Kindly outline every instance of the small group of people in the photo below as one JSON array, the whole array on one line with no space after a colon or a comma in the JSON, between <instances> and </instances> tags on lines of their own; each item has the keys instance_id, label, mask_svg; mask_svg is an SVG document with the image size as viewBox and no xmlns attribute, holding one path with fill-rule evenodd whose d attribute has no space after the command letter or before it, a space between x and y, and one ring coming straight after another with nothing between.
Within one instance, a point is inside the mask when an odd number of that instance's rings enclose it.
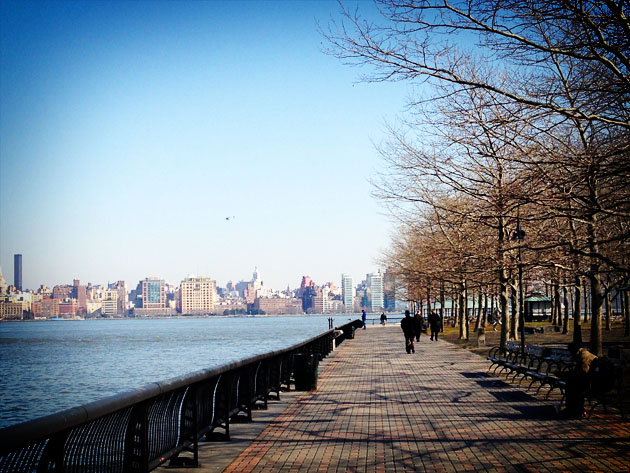
<instances>
[{"instance_id":1,"label":"small group of people","mask_svg":"<svg viewBox=\"0 0 630 473\"><path fill-rule=\"evenodd\" d=\"M415 347L414 340L419 343L420 339L421 333L426 331L423 317L418 311L412 319L409 309L405 311L405 316L401 321L401 327L405 337L405 348L407 353L415 353ZM431 336L431 340L437 341L441 323L440 316L434 311L429 314L428 320Z\"/></svg>"}]
</instances>

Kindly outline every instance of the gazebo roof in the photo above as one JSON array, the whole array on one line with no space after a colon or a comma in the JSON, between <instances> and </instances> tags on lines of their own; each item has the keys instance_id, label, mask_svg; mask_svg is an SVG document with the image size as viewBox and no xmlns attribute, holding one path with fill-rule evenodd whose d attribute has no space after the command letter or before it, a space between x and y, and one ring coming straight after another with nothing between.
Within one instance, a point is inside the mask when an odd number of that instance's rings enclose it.
<instances>
[{"instance_id":1,"label":"gazebo roof","mask_svg":"<svg viewBox=\"0 0 630 473\"><path fill-rule=\"evenodd\" d=\"M548 297L540 295L534 295L524 298L525 302L550 302L553 300L549 297Z\"/></svg>"}]
</instances>

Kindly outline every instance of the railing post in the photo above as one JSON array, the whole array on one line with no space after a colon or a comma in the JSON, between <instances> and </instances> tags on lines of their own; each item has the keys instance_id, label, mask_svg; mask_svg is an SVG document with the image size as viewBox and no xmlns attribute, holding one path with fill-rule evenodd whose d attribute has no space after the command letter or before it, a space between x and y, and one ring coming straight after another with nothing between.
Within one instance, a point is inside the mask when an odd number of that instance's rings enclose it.
<instances>
[{"instance_id":1,"label":"railing post","mask_svg":"<svg viewBox=\"0 0 630 473\"><path fill-rule=\"evenodd\" d=\"M145 401L133 406L131 414L128 421L127 430L125 437L123 468L124 473L145 473L149 471L148 444L148 405L149 401Z\"/></svg>"},{"instance_id":2,"label":"railing post","mask_svg":"<svg viewBox=\"0 0 630 473\"><path fill-rule=\"evenodd\" d=\"M180 421L180 431L179 446L182 447L182 451L188 452L193 454L193 458L182 457L178 454L170 459L169 467L198 467L198 440L199 436L198 415L198 407L199 403L198 394L201 391L198 385L191 385L186 394L182 407Z\"/></svg>"}]
</instances>

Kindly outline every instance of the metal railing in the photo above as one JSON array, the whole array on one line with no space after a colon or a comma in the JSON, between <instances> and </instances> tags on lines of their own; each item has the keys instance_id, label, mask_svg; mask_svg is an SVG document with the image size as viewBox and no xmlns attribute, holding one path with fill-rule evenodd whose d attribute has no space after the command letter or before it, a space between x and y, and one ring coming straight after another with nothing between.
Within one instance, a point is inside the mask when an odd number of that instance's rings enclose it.
<instances>
[{"instance_id":1,"label":"metal railing","mask_svg":"<svg viewBox=\"0 0 630 473\"><path fill-rule=\"evenodd\" d=\"M236 420L252 421L252 409L259 406L266 409L268 397L273 394L279 399L282 388L289 389L294 373L293 354L318 354L321 360L333 350L335 330L329 330L306 341L288 348L252 357L236 362L147 385L137 389L0 430L0 473L37 472L57 473L62 472L108 472L148 472L169 460L172 465L197 466L199 440L230 439L230 423ZM346 334L351 326L362 326L359 319L338 328ZM344 336L337 338L337 344L344 340Z\"/></svg>"}]
</instances>

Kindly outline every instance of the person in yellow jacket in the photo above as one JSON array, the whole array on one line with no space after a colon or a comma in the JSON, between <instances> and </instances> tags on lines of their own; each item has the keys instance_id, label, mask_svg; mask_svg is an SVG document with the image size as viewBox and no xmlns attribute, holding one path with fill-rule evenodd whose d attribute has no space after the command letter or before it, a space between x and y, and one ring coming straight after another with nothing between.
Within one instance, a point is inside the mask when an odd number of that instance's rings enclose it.
<instances>
[{"instance_id":1,"label":"person in yellow jacket","mask_svg":"<svg viewBox=\"0 0 630 473\"><path fill-rule=\"evenodd\" d=\"M584 396L588 386L588 374L592 363L598 357L574 342L570 342L567 347L575 362L574 369L565 376L566 384L565 407L560 414L566 418L577 418L585 416L584 403Z\"/></svg>"}]
</instances>

